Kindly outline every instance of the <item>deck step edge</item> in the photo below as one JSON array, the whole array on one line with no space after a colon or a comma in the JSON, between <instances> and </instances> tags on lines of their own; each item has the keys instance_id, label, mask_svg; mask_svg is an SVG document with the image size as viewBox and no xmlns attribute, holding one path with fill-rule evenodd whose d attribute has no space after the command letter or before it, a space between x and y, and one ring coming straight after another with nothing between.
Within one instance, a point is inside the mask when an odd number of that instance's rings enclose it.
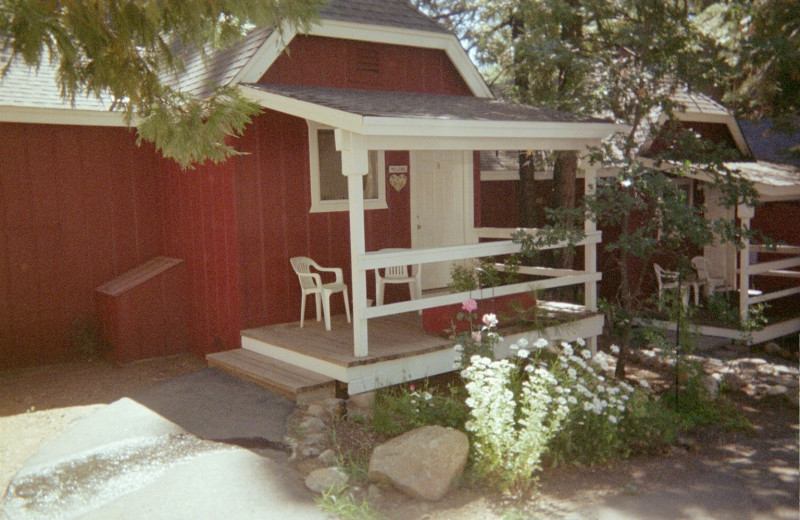
<instances>
[{"instance_id":1,"label":"deck step edge","mask_svg":"<svg viewBox=\"0 0 800 520\"><path fill-rule=\"evenodd\" d=\"M312 401L335 396L336 383L334 379L264 355L243 349L235 349L222 352L207 354L206 359L210 366L218 368L234 376L258 385L280 394L294 401L298 404L306 404Z\"/></svg>"}]
</instances>

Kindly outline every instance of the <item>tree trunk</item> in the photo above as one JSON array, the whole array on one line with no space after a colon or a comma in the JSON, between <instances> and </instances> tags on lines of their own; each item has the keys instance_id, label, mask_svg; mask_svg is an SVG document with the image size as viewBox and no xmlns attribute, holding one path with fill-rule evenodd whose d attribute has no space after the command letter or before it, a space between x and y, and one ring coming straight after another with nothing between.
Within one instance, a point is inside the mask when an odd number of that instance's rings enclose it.
<instances>
[{"instance_id":1,"label":"tree trunk","mask_svg":"<svg viewBox=\"0 0 800 520\"><path fill-rule=\"evenodd\" d=\"M562 208L565 209L574 208L576 204L576 183L578 160L577 152L571 151L566 152L556 152L553 173L553 188L550 207L556 209ZM563 253L561 267L567 269L572 269L574 266L574 255L565 250ZM572 228L578 224L576 222L570 221L566 224Z\"/></svg>"},{"instance_id":2,"label":"tree trunk","mask_svg":"<svg viewBox=\"0 0 800 520\"><path fill-rule=\"evenodd\" d=\"M537 193L535 177L535 167L533 159L529 154L520 154L519 169L520 178L519 187L519 224L521 227L532 228L540 227L543 223L543 207L537 200Z\"/></svg>"}]
</instances>

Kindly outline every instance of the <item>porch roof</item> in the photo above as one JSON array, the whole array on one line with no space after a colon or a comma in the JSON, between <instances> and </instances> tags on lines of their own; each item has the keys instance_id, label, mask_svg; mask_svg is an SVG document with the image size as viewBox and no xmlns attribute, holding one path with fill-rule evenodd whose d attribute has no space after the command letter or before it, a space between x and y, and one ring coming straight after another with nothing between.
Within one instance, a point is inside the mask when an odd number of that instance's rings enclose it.
<instances>
[{"instance_id":1,"label":"porch roof","mask_svg":"<svg viewBox=\"0 0 800 520\"><path fill-rule=\"evenodd\" d=\"M788 200L800 199L800 168L791 165L779 164L762 161L753 161L749 162L728 162L725 166L738 173L741 177L754 183L762 199L766 201L779 199Z\"/></svg>"},{"instance_id":2,"label":"porch roof","mask_svg":"<svg viewBox=\"0 0 800 520\"><path fill-rule=\"evenodd\" d=\"M723 165L730 170L733 174L753 183L762 202L786 200L800 200L800 168L791 165L779 164L763 161L741 161L739 162L727 162ZM712 177L703 166L698 164L689 176L703 182L712 182Z\"/></svg>"},{"instance_id":3,"label":"porch roof","mask_svg":"<svg viewBox=\"0 0 800 520\"><path fill-rule=\"evenodd\" d=\"M240 85L245 95L267 108L373 138L367 142L376 149L580 149L588 142L602 139L623 128L609 120L577 116L570 113L479 97L347 89L251 83Z\"/></svg>"}]
</instances>

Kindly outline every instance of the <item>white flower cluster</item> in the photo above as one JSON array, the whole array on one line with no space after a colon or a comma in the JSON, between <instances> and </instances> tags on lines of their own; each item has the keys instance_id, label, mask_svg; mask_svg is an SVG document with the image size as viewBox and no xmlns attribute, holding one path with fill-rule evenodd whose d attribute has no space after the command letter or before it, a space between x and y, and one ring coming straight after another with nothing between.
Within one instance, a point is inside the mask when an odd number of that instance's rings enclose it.
<instances>
[{"instance_id":1,"label":"white flower cluster","mask_svg":"<svg viewBox=\"0 0 800 520\"><path fill-rule=\"evenodd\" d=\"M495 473L510 486L515 482L529 478L539 467L540 459L552 437L556 434L568 418L578 424L590 424L614 428L625 415L628 401L634 390L630 385L606 380L591 361L592 354L583 341L578 341L575 346L562 342L560 353L547 363L540 361L542 350L550 344L541 338L532 344L523 339L511 346L512 360L495 361L481 356L471 356L470 365L460 373L467 382L466 389L469 395L466 404L471 410L471 418L465 427L474 434L479 464L486 473ZM457 344L455 350L459 353L464 350Z\"/></svg>"},{"instance_id":2,"label":"white flower cluster","mask_svg":"<svg viewBox=\"0 0 800 520\"><path fill-rule=\"evenodd\" d=\"M493 361L486 357L474 356L470 360L471 364L460 373L467 382L466 389L469 395L465 403L471 410L471 418L466 424L466 429L473 433L480 471L497 476L506 488L528 484L538 468L547 444L559 429L569 410L567 398L557 395L558 381L548 369L529 364L522 373L518 366L508 360ZM515 386L521 389L519 395L514 395ZM526 352L522 357L527 357L528 352L520 348L517 353ZM516 385L519 377L523 377L521 385Z\"/></svg>"},{"instance_id":3,"label":"white flower cluster","mask_svg":"<svg viewBox=\"0 0 800 520\"><path fill-rule=\"evenodd\" d=\"M569 401L573 406L572 410L586 414L591 414L607 421L611 424L617 424L626 412L628 400L633 392L633 388L625 382L618 383L607 381L605 377L598 372L595 364L586 362L592 360L592 354L588 349L582 348L576 353L571 345L562 342L561 351L552 368L556 374L560 374L559 380L563 391L570 394L576 401Z\"/></svg>"}]
</instances>

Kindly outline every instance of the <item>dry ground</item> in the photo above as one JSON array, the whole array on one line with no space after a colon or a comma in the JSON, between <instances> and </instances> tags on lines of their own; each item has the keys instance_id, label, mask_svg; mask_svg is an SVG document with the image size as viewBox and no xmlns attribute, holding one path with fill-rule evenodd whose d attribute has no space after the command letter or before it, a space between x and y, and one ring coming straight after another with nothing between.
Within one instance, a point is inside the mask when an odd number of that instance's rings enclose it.
<instances>
[{"instance_id":1,"label":"dry ground","mask_svg":"<svg viewBox=\"0 0 800 520\"><path fill-rule=\"evenodd\" d=\"M710 428L694 433L696 444L690 449L673 449L660 456L630 459L595 468L564 468L544 472L541 493L526 504L513 504L479 490L461 488L437 504L415 502L389 492L384 493L379 503L390 520L545 519L716 519L778 520L798 518L798 409L784 399L768 398L757 400L736 393L735 401L754 425L752 432L724 432ZM189 353L117 366L104 361L82 361L35 368L0 372L0 495L18 469L45 441L58 435L73 421L108 403L137 393L166 379L206 367L206 363ZM511 516L508 512L525 507L525 515Z\"/></svg>"},{"instance_id":2,"label":"dry ground","mask_svg":"<svg viewBox=\"0 0 800 520\"><path fill-rule=\"evenodd\" d=\"M43 443L61 433L70 423L107 404L126 396L134 395L167 379L205 367L206 362L188 353L129 363L121 366L102 360L87 360L16 370L0 371L0 498L4 493L10 480L28 458L35 453Z\"/></svg>"}]
</instances>

